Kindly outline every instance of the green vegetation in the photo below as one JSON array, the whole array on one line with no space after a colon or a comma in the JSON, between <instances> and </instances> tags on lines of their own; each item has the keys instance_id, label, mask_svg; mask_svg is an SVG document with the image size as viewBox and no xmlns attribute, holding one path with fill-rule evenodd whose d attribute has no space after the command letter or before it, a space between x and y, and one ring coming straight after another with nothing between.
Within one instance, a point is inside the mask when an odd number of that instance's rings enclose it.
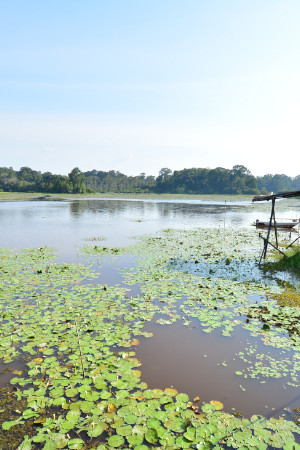
<instances>
[{"instance_id":1,"label":"green vegetation","mask_svg":"<svg viewBox=\"0 0 300 450\"><path fill-rule=\"evenodd\" d=\"M273 262L269 262L265 264L265 270L278 271L287 271L294 272L299 274L300 272L300 249L295 249L297 250L291 250L287 255L280 258L280 259Z\"/></svg>"},{"instance_id":2,"label":"green vegetation","mask_svg":"<svg viewBox=\"0 0 300 450\"><path fill-rule=\"evenodd\" d=\"M19 171L4 167L0 168L0 191L9 192L70 193L90 193L94 192L101 193L162 193L185 194L223 194L250 195L265 194L272 192L300 190L300 175L294 178L283 175L266 175L262 177L254 177L247 168L241 165L235 165L231 170L218 167L214 169L200 168L185 169L172 172L170 168L162 168L157 177L147 176L144 172L137 176L127 176L117 171L112 170L107 172L95 170L82 172L76 167L66 176L53 174L49 172L42 173L23 166Z\"/></svg>"},{"instance_id":3,"label":"green vegetation","mask_svg":"<svg viewBox=\"0 0 300 450\"><path fill-rule=\"evenodd\" d=\"M278 174L272 175L268 174L257 178L258 184L259 189L268 191L269 192L275 192L273 193L300 190L300 174L294 178L288 176L283 174Z\"/></svg>"},{"instance_id":4,"label":"green vegetation","mask_svg":"<svg viewBox=\"0 0 300 450\"><path fill-rule=\"evenodd\" d=\"M0 192L0 201L46 200L60 200L65 199L65 200L89 198L90 199L99 199L103 198L116 199L134 199L141 200L145 199L158 200L195 200L216 201L225 203L225 201L246 201L251 202L252 197L248 195L213 195L204 194L200 195L178 194L168 194L164 193L160 194L154 193L136 193L132 194L126 193L90 193L74 194L68 193L46 194L40 193L18 192ZM260 210L265 207L268 212L269 210L269 204L267 209L265 204L261 203L254 206Z\"/></svg>"},{"instance_id":5,"label":"green vegetation","mask_svg":"<svg viewBox=\"0 0 300 450\"><path fill-rule=\"evenodd\" d=\"M237 378L237 385L243 376L242 392L250 379L265 383L279 377L287 387L299 386L300 359L299 307L290 305L282 307L274 296L284 293L284 289L269 281L246 279L242 282L235 278L238 264L243 273L255 256L259 239L254 231L212 230L200 229L195 231L167 230L158 236L148 237L127 248L109 248L91 243L82 247L88 263L108 257L117 258L125 253L138 255L138 265L123 270L124 286L110 286L91 283L97 274L83 265L53 263L54 253L49 248L27 249L19 252L3 249L0 253L1 279L0 358L11 374L10 385L0 392L1 420L0 447L27 450L39 448L97 449L130 448L141 450L152 448L177 449L266 448L271 447L288 449L297 448L294 435L300 432L295 421L257 416L243 418L224 412L222 403L214 399L207 403L199 403L199 398L191 399L184 393L178 393L175 388L150 389L141 381L140 362L136 359L134 349L141 338L151 338L151 333L144 331L144 324L153 320L164 326L180 320L187 327L193 317L207 334L219 330L229 338L238 326L260 338L265 344L278 350L280 356L275 359L251 346L237 353L242 365L240 370L233 369L228 361L219 362ZM208 277L192 269L202 261L216 268ZM139 284L142 295L128 298L126 286ZM251 293L262 296L269 294L258 306L250 298Z\"/></svg>"},{"instance_id":6,"label":"green vegetation","mask_svg":"<svg viewBox=\"0 0 300 450\"><path fill-rule=\"evenodd\" d=\"M11 168L6 168L2 167L0 170L0 191L25 192L54 193L84 193L88 191L86 186L84 174L77 168L75 168L70 172L68 176L56 175L49 172L42 173L31 169L28 167L22 167L19 171L15 171Z\"/></svg>"},{"instance_id":7,"label":"green vegetation","mask_svg":"<svg viewBox=\"0 0 300 450\"><path fill-rule=\"evenodd\" d=\"M298 249L298 251L294 253L294 255L287 257L284 263L285 267L289 270L295 271L295 272L299 273L300 269L300 252Z\"/></svg>"}]
</instances>

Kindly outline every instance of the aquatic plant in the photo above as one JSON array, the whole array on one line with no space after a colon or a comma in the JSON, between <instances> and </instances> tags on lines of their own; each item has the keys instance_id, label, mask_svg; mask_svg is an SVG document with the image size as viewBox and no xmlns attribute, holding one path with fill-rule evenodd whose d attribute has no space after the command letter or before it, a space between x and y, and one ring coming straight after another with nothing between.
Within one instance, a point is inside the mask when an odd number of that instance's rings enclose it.
<instances>
[{"instance_id":1,"label":"aquatic plant","mask_svg":"<svg viewBox=\"0 0 300 450\"><path fill-rule=\"evenodd\" d=\"M210 230L179 231L168 230L159 236L148 237L122 251L139 255L137 266L123 270L124 286L110 286L91 283L98 275L84 265L53 263L54 253L48 248L31 249L15 252L5 249L0 252L1 279L0 354L3 365L11 374L10 383L0 401L0 408L9 411L1 420L0 446L4 446L8 439L21 450L67 448L73 449L86 448L108 449L113 448L132 448L139 450L150 448L261 448L275 447L289 449L296 445L294 433L299 433L299 427L292 421L254 416L248 419L224 412L222 404L216 400L202 404L173 388L151 389L141 380L140 361L136 360L134 349L139 343L139 335L151 339L151 333L144 331L144 324L154 319L163 325L179 320L188 326L190 317L196 318L208 334L219 328L226 337L238 326L243 327L276 348L299 350L298 334L290 328L296 317L296 311L293 307L281 308L275 298L270 297L262 301L260 309L250 298L250 294L265 295L267 284L226 280L226 273L221 277L204 277L186 270L186 265L172 267L171 261L179 258L183 261L205 260L215 264L217 260L253 258L253 234L242 230L239 234L229 231L213 237ZM235 376L276 377L278 373L298 384L299 360L288 357L280 363L257 353L254 361L255 349L249 348L249 355L242 355L249 365L245 372L241 370ZM84 252L88 257L100 258L120 253L90 245ZM140 285L142 295L129 299L126 286ZM273 295L283 292L283 288L271 284L267 289ZM290 337L283 334L282 329L292 332ZM10 399L14 400L13 407L7 409ZM281 327L276 326L275 320L280 321Z\"/></svg>"},{"instance_id":2,"label":"aquatic plant","mask_svg":"<svg viewBox=\"0 0 300 450\"><path fill-rule=\"evenodd\" d=\"M300 273L300 252L299 248L294 248L289 250L289 252L285 255L274 261L265 263L263 267L265 271L275 272L276 271L287 271L294 272L298 274Z\"/></svg>"}]
</instances>

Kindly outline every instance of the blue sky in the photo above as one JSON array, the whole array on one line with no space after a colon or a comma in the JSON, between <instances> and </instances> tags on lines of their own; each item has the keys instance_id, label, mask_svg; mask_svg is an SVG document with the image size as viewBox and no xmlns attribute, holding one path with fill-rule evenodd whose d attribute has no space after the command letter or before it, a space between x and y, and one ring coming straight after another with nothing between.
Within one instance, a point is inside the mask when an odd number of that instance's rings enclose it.
<instances>
[{"instance_id":1,"label":"blue sky","mask_svg":"<svg viewBox=\"0 0 300 450\"><path fill-rule=\"evenodd\" d=\"M12 166L15 170L25 165L37 170L66 174L76 165L82 170L118 170L131 176L144 172L155 177L163 166L178 170L191 167L230 168L236 164L243 164L256 176L268 173L284 173L292 177L300 174L299 160L300 134L300 0L234 0L138 0L93 0L87 1L69 0L45 2L30 0L13 0L1 3L0 28L0 166Z\"/></svg>"}]
</instances>

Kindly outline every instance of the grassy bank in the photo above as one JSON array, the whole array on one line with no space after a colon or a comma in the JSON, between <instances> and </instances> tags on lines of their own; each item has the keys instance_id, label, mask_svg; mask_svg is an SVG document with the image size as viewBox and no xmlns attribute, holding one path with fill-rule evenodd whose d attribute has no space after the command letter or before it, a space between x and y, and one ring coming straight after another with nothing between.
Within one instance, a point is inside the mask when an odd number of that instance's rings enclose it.
<instances>
[{"instance_id":1,"label":"grassy bank","mask_svg":"<svg viewBox=\"0 0 300 450\"><path fill-rule=\"evenodd\" d=\"M0 201L15 201L44 199L48 200L63 199L76 199L89 198L93 199L110 198L137 199L174 200L202 200L235 201L251 201L253 196L245 195L220 195L216 194L212 195L204 194L195 195L179 194L174 194L136 193L105 193L83 194L57 194L10 192L0 192Z\"/></svg>"},{"instance_id":2,"label":"grassy bank","mask_svg":"<svg viewBox=\"0 0 300 450\"><path fill-rule=\"evenodd\" d=\"M287 271L295 273L300 273L300 252L299 248L295 248L297 249L290 249L289 253L285 256L284 256L277 260L272 262L267 262L264 266L264 270L273 272L280 271Z\"/></svg>"}]
</instances>

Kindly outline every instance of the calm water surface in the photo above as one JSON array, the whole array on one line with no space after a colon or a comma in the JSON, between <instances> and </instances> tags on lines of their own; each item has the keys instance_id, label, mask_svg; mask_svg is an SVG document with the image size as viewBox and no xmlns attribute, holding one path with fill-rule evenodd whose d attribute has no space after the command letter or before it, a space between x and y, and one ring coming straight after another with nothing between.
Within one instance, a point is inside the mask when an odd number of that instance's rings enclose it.
<instances>
[{"instance_id":1,"label":"calm water surface","mask_svg":"<svg viewBox=\"0 0 300 450\"><path fill-rule=\"evenodd\" d=\"M87 238L100 237L106 238L103 244L108 247L124 246L132 242L135 237L147 234L152 234L167 228L190 229L200 227L249 227L256 219L265 220L269 218L271 205L254 205L250 202L235 202L188 200L172 201L113 199L88 199L65 201L24 201L0 203L0 247L23 248L47 246L55 248L59 260L65 262L84 262L78 255L78 246L82 246ZM227 358L231 365L239 364L234 360L235 353L249 344L263 346L260 341L250 337L244 330L235 331L231 338L225 338L217 333L205 334L195 320L189 328L178 323L168 326L159 326L153 322L146 325L146 329L152 331L155 335L150 339L141 339L140 345L136 349L138 358L142 361L142 379L148 383L150 387L168 387L172 385L181 392L186 392L193 398L199 395L201 401L221 400L228 411L232 408L244 412L248 416L255 413L267 415L282 414L286 406L290 409L300 407L299 392L294 387L284 391L276 380L261 384L254 380L238 380L219 363ZM122 283L122 278L117 269L135 264L133 259L130 255L101 264L98 282L112 284ZM280 217L299 218L300 211L297 204L288 202L280 206ZM268 348L273 357L276 357L276 349ZM7 374L3 374L1 384L7 382ZM240 389L240 382L246 390ZM134 287L130 295L135 294Z\"/></svg>"},{"instance_id":2,"label":"calm water surface","mask_svg":"<svg viewBox=\"0 0 300 450\"><path fill-rule=\"evenodd\" d=\"M162 200L92 199L87 200L55 201L30 201L4 202L0 203L0 223L1 227L0 246L15 248L49 246L56 248L60 258L67 262L73 259L77 254L76 246L81 245L84 238L101 236L106 238L105 245L110 246L120 246L127 245L136 236L153 233L166 228L180 228L189 229L197 227L239 227L250 226L256 219L265 220L269 218L269 207L261 212L257 212L257 205L250 202L212 202L196 200ZM293 217L299 216L300 211L287 208L281 215Z\"/></svg>"}]
</instances>

